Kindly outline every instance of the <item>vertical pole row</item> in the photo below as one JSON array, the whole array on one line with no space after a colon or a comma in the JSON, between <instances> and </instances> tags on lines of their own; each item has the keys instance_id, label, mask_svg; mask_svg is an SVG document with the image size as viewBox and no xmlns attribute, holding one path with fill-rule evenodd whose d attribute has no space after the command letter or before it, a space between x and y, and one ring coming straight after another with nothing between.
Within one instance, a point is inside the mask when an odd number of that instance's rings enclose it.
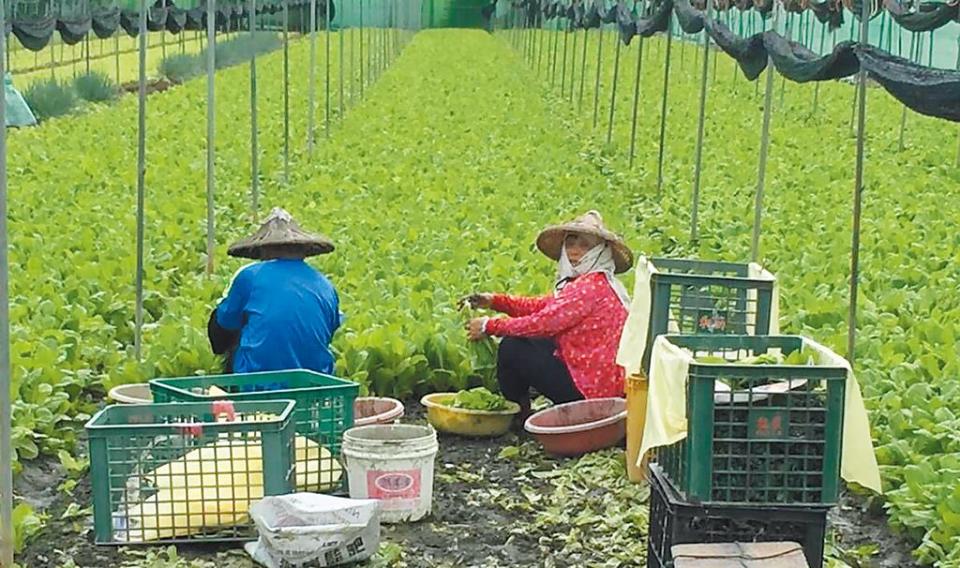
<instances>
[{"instance_id":1,"label":"vertical pole row","mask_svg":"<svg viewBox=\"0 0 960 568\"><path fill-rule=\"evenodd\" d=\"M639 44L638 49L638 57L636 71L633 109L629 163L629 167L632 168L634 164L636 152L636 139L639 101L643 62L644 50L644 41L643 37L638 37Z\"/></svg>"},{"instance_id":2,"label":"vertical pole row","mask_svg":"<svg viewBox=\"0 0 960 568\"><path fill-rule=\"evenodd\" d=\"M751 260L759 263L759 242L761 230L762 210L769 146L769 135L772 110L772 97L774 86L775 68L772 59L768 55L763 118L758 169L758 178L755 199L754 221L751 251ZM779 5L775 2L773 6L773 29L776 29L779 13Z\"/></svg>"},{"instance_id":3,"label":"vertical pole row","mask_svg":"<svg viewBox=\"0 0 960 568\"><path fill-rule=\"evenodd\" d=\"M312 158L313 152L315 129L316 97L316 52L317 48L316 43L317 23L316 18L317 0L310 0L309 6L310 14L309 18L310 34L310 39L308 101L308 121L307 140L308 158ZM302 31L302 19L300 23Z\"/></svg>"},{"instance_id":4,"label":"vertical pole row","mask_svg":"<svg viewBox=\"0 0 960 568\"><path fill-rule=\"evenodd\" d=\"M858 95L857 145L855 175L855 184L853 200L853 224L851 250L851 264L848 326L847 359L853 366L854 360L856 337L857 296L859 287L859 265L861 214L864 170L866 101L866 86L867 72L862 68L858 75L858 82L860 89ZM869 38L869 24L870 2L863 1L862 5L860 37L861 44L867 45Z\"/></svg>"},{"instance_id":5,"label":"vertical pole row","mask_svg":"<svg viewBox=\"0 0 960 568\"><path fill-rule=\"evenodd\" d=\"M603 28L601 23L599 35L597 57L597 65L595 83L594 103L593 122L593 127L596 128L598 124L599 116L600 79L602 64L603 32Z\"/></svg>"},{"instance_id":6,"label":"vertical pole row","mask_svg":"<svg viewBox=\"0 0 960 568\"><path fill-rule=\"evenodd\" d=\"M697 141L695 153L695 168L693 194L691 212L691 240L696 241L698 237L698 219L699 197L701 185L702 163L705 123L706 89L709 67L710 38L705 27L703 31L703 46L704 56L701 74L700 102L699 113ZM706 18L710 19L712 4L712 0L707 0L706 7Z\"/></svg>"},{"instance_id":7,"label":"vertical pole row","mask_svg":"<svg viewBox=\"0 0 960 568\"><path fill-rule=\"evenodd\" d=\"M289 17L288 0L283 0L283 82L284 94L283 98L284 110L284 181L289 183L290 165L289 159L290 153L290 132L289 109Z\"/></svg>"},{"instance_id":8,"label":"vertical pole row","mask_svg":"<svg viewBox=\"0 0 960 568\"><path fill-rule=\"evenodd\" d=\"M146 119L146 61L147 5L146 0L140 0L140 10L138 26L139 59L138 96L138 147L137 170L136 252L135 295L135 321L134 350L137 361L142 361L142 343L144 286L143 281L145 225Z\"/></svg>"},{"instance_id":9,"label":"vertical pole row","mask_svg":"<svg viewBox=\"0 0 960 568\"><path fill-rule=\"evenodd\" d=\"M251 209L254 217L258 209L259 191L259 159L258 136L257 95L257 71L255 50L251 50L250 71L250 106L251 128ZM249 28L251 40L256 37L256 0L249 0Z\"/></svg>"},{"instance_id":10,"label":"vertical pole row","mask_svg":"<svg viewBox=\"0 0 960 568\"><path fill-rule=\"evenodd\" d=\"M663 86L661 110L658 155L657 184L657 197L658 201L662 197L663 175L663 171L665 152L665 145L666 125L668 106L668 93L671 59L671 51L673 35L668 26Z\"/></svg>"},{"instance_id":11,"label":"vertical pole row","mask_svg":"<svg viewBox=\"0 0 960 568\"><path fill-rule=\"evenodd\" d=\"M0 96L0 123L5 127L0 130L0 461L3 465L0 469L0 565L12 567L14 562L13 491L12 409L11 398L12 372L10 356L9 277L7 203L7 182L6 111L5 98ZM0 77L5 77L7 69L6 34L0 34L0 52L4 52L0 60ZM5 30L6 16L4 2L0 2L0 30Z\"/></svg>"},{"instance_id":12,"label":"vertical pole row","mask_svg":"<svg viewBox=\"0 0 960 568\"><path fill-rule=\"evenodd\" d=\"M215 238L214 231L215 147L215 75L216 15L215 8L216 0L207 0L207 55L206 59L207 79L207 181L206 185L207 193L207 275L211 276L214 269ZM146 32L142 36L145 45L146 40Z\"/></svg>"},{"instance_id":13,"label":"vertical pole row","mask_svg":"<svg viewBox=\"0 0 960 568\"><path fill-rule=\"evenodd\" d=\"M331 0L324 0L326 13L325 22L325 63L326 83L325 104L326 108L325 121L325 134L328 139L331 133L331 34L331 25L332 21L331 14Z\"/></svg>"},{"instance_id":14,"label":"vertical pole row","mask_svg":"<svg viewBox=\"0 0 960 568\"><path fill-rule=\"evenodd\" d=\"M616 104L616 98L619 75L620 57L622 41L618 38L618 34L613 34L615 45L615 58L613 82L611 90L611 100L610 104L606 142L609 146L612 142L613 128Z\"/></svg>"}]
</instances>

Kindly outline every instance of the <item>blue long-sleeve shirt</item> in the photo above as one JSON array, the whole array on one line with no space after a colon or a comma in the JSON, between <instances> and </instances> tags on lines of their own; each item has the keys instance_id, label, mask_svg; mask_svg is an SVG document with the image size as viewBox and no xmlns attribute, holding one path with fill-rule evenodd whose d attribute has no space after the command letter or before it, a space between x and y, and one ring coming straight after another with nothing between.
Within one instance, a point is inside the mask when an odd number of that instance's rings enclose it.
<instances>
[{"instance_id":1,"label":"blue long-sleeve shirt","mask_svg":"<svg viewBox=\"0 0 960 568\"><path fill-rule=\"evenodd\" d=\"M293 369L301 368L329 374L333 372L334 362L329 346L335 331L340 327L342 319L337 292L326 277L302 260L278 259L254 263L240 270L235 277L226 296L217 307L217 321L223 328L241 331L239 345L234 357L233 368L236 373Z\"/></svg>"}]
</instances>

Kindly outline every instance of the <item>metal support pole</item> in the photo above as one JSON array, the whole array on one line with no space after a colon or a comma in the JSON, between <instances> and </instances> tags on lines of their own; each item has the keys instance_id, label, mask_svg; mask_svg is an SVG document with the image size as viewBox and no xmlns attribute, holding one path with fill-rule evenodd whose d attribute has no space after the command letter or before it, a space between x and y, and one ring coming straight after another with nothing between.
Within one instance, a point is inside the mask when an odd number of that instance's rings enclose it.
<instances>
[{"instance_id":1,"label":"metal support pole","mask_svg":"<svg viewBox=\"0 0 960 568\"><path fill-rule=\"evenodd\" d=\"M638 37L639 42L637 62L635 84L633 110L630 148L629 163L630 169L634 165L636 145L636 139L638 112L643 61L644 49L644 41L643 37Z\"/></svg>"},{"instance_id":2,"label":"metal support pole","mask_svg":"<svg viewBox=\"0 0 960 568\"><path fill-rule=\"evenodd\" d=\"M620 57L622 41L614 33L614 40L616 45L615 52L615 60L613 82L611 93L611 99L609 112L607 138L606 141L609 146L612 142L613 128L616 104L616 98L619 74Z\"/></svg>"},{"instance_id":3,"label":"metal support pole","mask_svg":"<svg viewBox=\"0 0 960 568\"><path fill-rule=\"evenodd\" d=\"M662 197L663 175L663 171L665 152L665 146L666 124L668 108L668 93L671 59L672 33L668 27L666 42L666 48L664 74L660 122L658 157L657 184L657 197L658 201Z\"/></svg>"},{"instance_id":4,"label":"metal support pole","mask_svg":"<svg viewBox=\"0 0 960 568\"><path fill-rule=\"evenodd\" d=\"M310 32L309 72L308 99L308 123L307 142L308 158L312 158L313 153L315 130L316 98L316 52L317 48L316 43L317 22L316 20L317 0L310 0L309 6L310 12L309 20Z\"/></svg>"},{"instance_id":5,"label":"metal support pole","mask_svg":"<svg viewBox=\"0 0 960 568\"><path fill-rule=\"evenodd\" d=\"M555 86L556 80L557 54L557 50L559 43L559 18L556 18L556 24L552 34L552 41L553 45L551 59L550 81L551 87Z\"/></svg>"},{"instance_id":6,"label":"metal support pole","mask_svg":"<svg viewBox=\"0 0 960 568\"><path fill-rule=\"evenodd\" d=\"M792 27L793 20L792 15L787 15L786 22L786 38L788 42L792 41L793 33L793 25ZM782 109L785 99L786 76L782 76L781 87L779 99L779 105ZM863 0L868 1L870 0Z\"/></svg>"},{"instance_id":7,"label":"metal support pole","mask_svg":"<svg viewBox=\"0 0 960 568\"><path fill-rule=\"evenodd\" d=\"M283 18L283 82L284 94L283 98L284 110L284 181L289 182L290 165L289 161L290 151L289 94L289 19L288 0L282 0L283 6L282 10Z\"/></svg>"},{"instance_id":8,"label":"metal support pole","mask_svg":"<svg viewBox=\"0 0 960 568\"><path fill-rule=\"evenodd\" d=\"M339 96L339 118L342 120L345 114L345 72L345 53L343 19L341 16L341 22L338 27L338 38L339 50L338 57L339 63L338 68L339 80L338 84Z\"/></svg>"},{"instance_id":9,"label":"metal support pole","mask_svg":"<svg viewBox=\"0 0 960 568\"><path fill-rule=\"evenodd\" d=\"M566 30L561 33L563 33L563 51L561 73L561 90L561 97L566 90L566 82L567 60L570 31Z\"/></svg>"},{"instance_id":10,"label":"metal support pole","mask_svg":"<svg viewBox=\"0 0 960 568\"><path fill-rule=\"evenodd\" d=\"M141 362L142 354L142 335L144 319L143 309L144 293L143 273L144 269L145 207L146 135L146 67L147 47L146 43L147 25L147 0L140 0L140 10L138 26L139 60L138 117L137 199L136 224L136 262L135 285L135 324L134 349L136 360Z\"/></svg>"},{"instance_id":11,"label":"metal support pole","mask_svg":"<svg viewBox=\"0 0 960 568\"><path fill-rule=\"evenodd\" d=\"M115 74L116 82L118 86L121 84L121 77L120 54L120 45L119 40L121 32L120 28L118 28L114 36L115 44Z\"/></svg>"},{"instance_id":12,"label":"metal support pole","mask_svg":"<svg viewBox=\"0 0 960 568\"><path fill-rule=\"evenodd\" d=\"M361 101L364 96L365 82L364 53L364 27L363 8L364 0L359 0L359 13L360 27L359 50L359 68L360 74L359 78L360 92Z\"/></svg>"},{"instance_id":13,"label":"metal support pole","mask_svg":"<svg viewBox=\"0 0 960 568\"><path fill-rule=\"evenodd\" d=\"M350 65L349 69L350 83L350 104L352 107L355 103L355 97L356 77L355 73L356 69L355 62L355 52L356 26L351 23L350 30ZM355 11L355 3L351 0L351 16L353 16Z\"/></svg>"},{"instance_id":14,"label":"metal support pole","mask_svg":"<svg viewBox=\"0 0 960 568\"><path fill-rule=\"evenodd\" d=\"M599 35L597 58L597 64L595 85L594 102L593 127L596 128L599 120L599 108L600 86L600 78L602 66L603 31L603 28L601 24Z\"/></svg>"},{"instance_id":15,"label":"metal support pole","mask_svg":"<svg viewBox=\"0 0 960 568\"><path fill-rule=\"evenodd\" d=\"M589 30L584 29L584 38L583 42L581 63L580 70L580 80L578 102L578 111L582 112L582 108L585 91L585 83L586 67L589 38L590 37Z\"/></svg>"},{"instance_id":16,"label":"metal support pole","mask_svg":"<svg viewBox=\"0 0 960 568\"><path fill-rule=\"evenodd\" d=\"M215 74L216 18L215 6L216 0L207 0L207 55L206 59L207 77L207 193L207 275L211 277L214 269L215 242L214 225L215 153ZM143 37L147 36L144 32Z\"/></svg>"},{"instance_id":17,"label":"metal support pole","mask_svg":"<svg viewBox=\"0 0 960 568\"><path fill-rule=\"evenodd\" d=\"M866 90L867 71L861 68L857 78L861 88L858 95L858 112L857 145L853 213L853 224L851 252L850 298L848 324L847 359L853 366L855 353L856 335L857 297L859 286L859 262L862 196L863 188L865 148ZM862 2L860 42L865 46L869 40L869 26L870 2Z\"/></svg>"},{"instance_id":18,"label":"metal support pole","mask_svg":"<svg viewBox=\"0 0 960 568\"><path fill-rule=\"evenodd\" d=\"M902 105L902 109L898 142L898 150L902 153L905 149L905 131L907 119L907 109L906 105ZM918 34L914 33L912 37L910 56L910 60L919 62L922 58L922 45L918 45L917 39ZM922 36L919 36L922 42Z\"/></svg>"},{"instance_id":19,"label":"metal support pole","mask_svg":"<svg viewBox=\"0 0 960 568\"><path fill-rule=\"evenodd\" d=\"M816 115L818 109L820 86L821 81L815 81L815 88L813 108L812 114ZM825 45L825 39L827 27L826 25L821 24L821 30L819 52L820 55L823 55Z\"/></svg>"},{"instance_id":20,"label":"metal support pole","mask_svg":"<svg viewBox=\"0 0 960 568\"><path fill-rule=\"evenodd\" d=\"M257 92L257 71L255 51L252 50L250 64L250 93L251 147L251 209L255 217L258 208L259 194L259 156L258 133ZM249 20L250 36L252 41L256 36L256 0L249 0L250 9Z\"/></svg>"},{"instance_id":21,"label":"metal support pole","mask_svg":"<svg viewBox=\"0 0 960 568\"><path fill-rule=\"evenodd\" d=\"M89 35L84 37L85 66L85 73L89 75L90 73L90 39Z\"/></svg>"},{"instance_id":22,"label":"metal support pole","mask_svg":"<svg viewBox=\"0 0 960 568\"><path fill-rule=\"evenodd\" d=\"M576 59L578 43L578 36L579 38L578 30L574 29L573 34L573 45L571 55L571 66L569 100L572 103L574 99L574 93L576 73Z\"/></svg>"},{"instance_id":23,"label":"metal support pole","mask_svg":"<svg viewBox=\"0 0 960 568\"><path fill-rule=\"evenodd\" d=\"M0 124L5 125L0 131L0 564L5 567L12 567L14 562L13 489L12 411L11 398L12 374L10 350L9 281L8 235L7 180L6 106L4 100L0 100ZM0 77L6 77L6 34L0 34L0 56ZM5 30L6 15L4 3L0 1L0 30Z\"/></svg>"},{"instance_id":24,"label":"metal support pole","mask_svg":"<svg viewBox=\"0 0 960 568\"><path fill-rule=\"evenodd\" d=\"M764 110L762 126L758 170L758 177L755 200L754 222L751 249L751 259L754 263L759 261L759 253L763 199L765 188L766 172L768 159L770 126L772 111L772 98L776 71L771 57L768 56L764 102ZM776 1L773 6L773 29L776 29L779 13L779 8Z\"/></svg>"},{"instance_id":25,"label":"metal support pole","mask_svg":"<svg viewBox=\"0 0 960 568\"><path fill-rule=\"evenodd\" d=\"M705 27L703 31L703 43L704 57L702 66L698 128L697 143L695 153L695 168L691 215L691 240L698 240L698 214L701 183L703 147L704 142L706 91L709 67L710 38ZM712 0L706 0L706 18L710 19Z\"/></svg>"},{"instance_id":26,"label":"metal support pole","mask_svg":"<svg viewBox=\"0 0 960 568\"><path fill-rule=\"evenodd\" d=\"M166 57L166 20L164 20L164 27L160 30L161 36L161 57L165 59ZM163 15L165 19L168 17L167 10L167 0L162 0L162 5Z\"/></svg>"},{"instance_id":27,"label":"metal support pole","mask_svg":"<svg viewBox=\"0 0 960 568\"><path fill-rule=\"evenodd\" d=\"M537 69L538 75L540 74L542 65L543 63L545 46L544 46L545 36L542 23L542 15L538 15L536 19L537 21L537 33L539 48L537 58Z\"/></svg>"}]
</instances>

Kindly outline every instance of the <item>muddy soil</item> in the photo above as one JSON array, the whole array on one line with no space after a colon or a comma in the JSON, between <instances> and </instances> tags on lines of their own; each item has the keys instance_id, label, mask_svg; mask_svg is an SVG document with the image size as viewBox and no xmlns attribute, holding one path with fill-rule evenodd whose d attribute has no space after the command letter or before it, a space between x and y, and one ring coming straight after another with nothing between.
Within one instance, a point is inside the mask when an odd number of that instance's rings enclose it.
<instances>
[{"instance_id":1,"label":"muddy soil","mask_svg":"<svg viewBox=\"0 0 960 568\"><path fill-rule=\"evenodd\" d=\"M553 551L549 544L556 535L539 534L533 523L535 512L504 506L505 499L492 499L490 495L518 496L523 488L533 487L546 495L552 488L548 481L533 479L521 471L529 462L498 458L501 449L529 439L512 434L496 440L472 440L441 435L436 465L432 517L419 523L382 526L382 541L398 545L402 560L369 562L366 566L397 566L409 568L485 567L583 567L583 561ZM143 549L138 553L93 544L89 518L90 493L89 478L81 479L70 496L56 489L65 477L58 463L41 460L28 465L17 481L17 494L49 514L48 523L17 559L24 568L59 567L89 568L135 566L142 563ZM881 511L869 510L864 499L845 493L842 504L831 514L832 540L836 549L847 553L842 556L851 566L887 568L915 566L910 557L911 548L905 540L892 534ZM250 568L254 565L236 545L203 546L179 546L180 557L210 562L191 565L233 568ZM404 422L424 422L419 404L410 400ZM584 499L604 499L602 486L584 491ZM163 568L184 568L186 564L151 564ZM877 552L866 555L861 547L875 544ZM619 566L642 566L642 557L633 564L615 564ZM552 459L541 455L536 458L549 465ZM566 467L572 462L565 460L561 467Z\"/></svg>"}]
</instances>

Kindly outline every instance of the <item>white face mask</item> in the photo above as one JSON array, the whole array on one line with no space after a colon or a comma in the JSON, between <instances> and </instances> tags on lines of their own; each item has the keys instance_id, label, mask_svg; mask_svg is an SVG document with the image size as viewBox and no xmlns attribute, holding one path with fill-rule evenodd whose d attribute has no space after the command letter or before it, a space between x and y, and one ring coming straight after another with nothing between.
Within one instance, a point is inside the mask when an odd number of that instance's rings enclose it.
<instances>
[{"instance_id":1,"label":"white face mask","mask_svg":"<svg viewBox=\"0 0 960 568\"><path fill-rule=\"evenodd\" d=\"M615 263L612 250L608 243L604 241L587 252L575 266L568 257L565 245L563 246L558 264L557 277L555 289L558 293L569 281L589 273L600 272L605 274L609 283L625 307L629 307L630 301L626 288L615 276Z\"/></svg>"}]
</instances>

